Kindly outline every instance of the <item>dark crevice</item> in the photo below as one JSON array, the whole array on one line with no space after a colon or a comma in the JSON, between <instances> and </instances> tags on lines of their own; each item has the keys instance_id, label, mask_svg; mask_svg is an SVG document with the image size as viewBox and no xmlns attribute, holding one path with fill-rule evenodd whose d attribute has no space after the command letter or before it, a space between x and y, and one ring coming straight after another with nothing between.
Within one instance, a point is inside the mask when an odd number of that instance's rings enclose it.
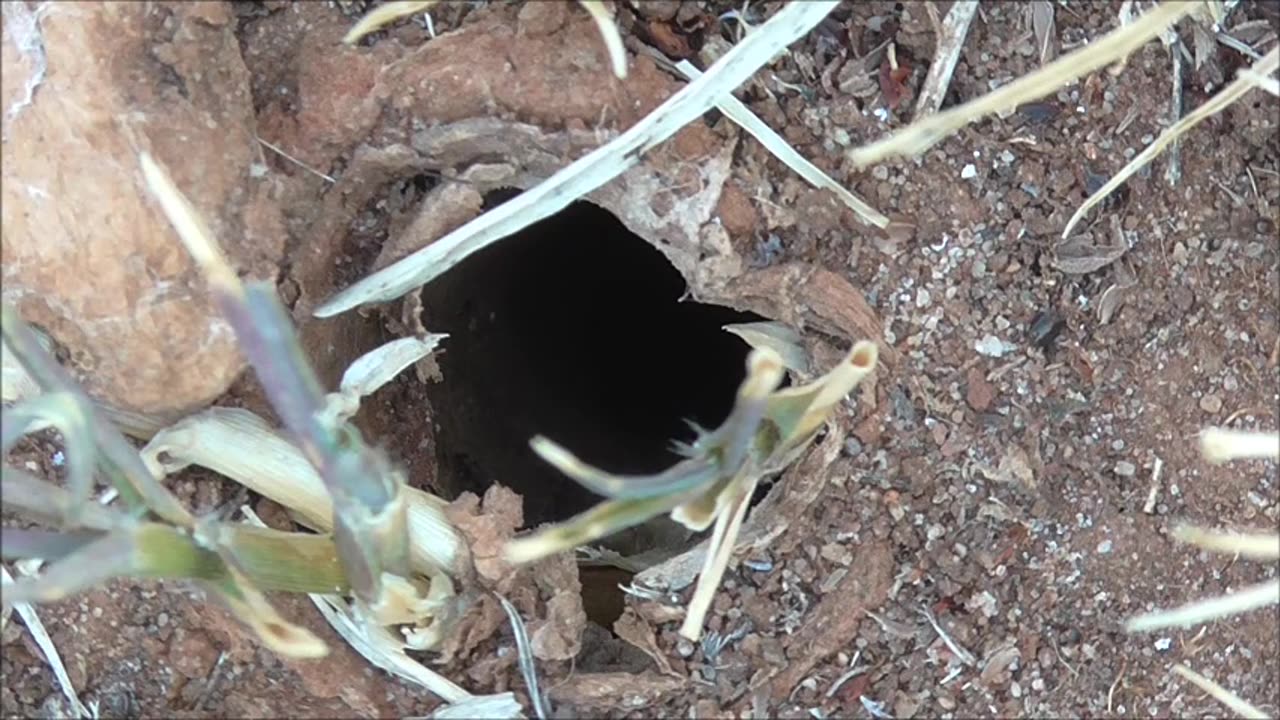
<instances>
[{"instance_id":1,"label":"dark crevice","mask_svg":"<svg viewBox=\"0 0 1280 720\"><path fill-rule=\"evenodd\" d=\"M743 375L747 345L720 327L726 323L758 321L761 317L719 306L679 301L687 289L682 277L658 250L626 229L612 214L589 203L580 202L474 255L423 290L426 326L450 334L438 358L444 379L429 390L439 449L441 492L450 497L466 490L481 493L495 481L511 487L525 498L525 526L565 519L599 500L539 460L527 446L531 436L542 433L570 449L586 461L617 473L653 473L677 461L670 442L693 437L685 419L713 428L726 416ZM514 194L503 190L488 197L493 205Z\"/></svg>"}]
</instances>

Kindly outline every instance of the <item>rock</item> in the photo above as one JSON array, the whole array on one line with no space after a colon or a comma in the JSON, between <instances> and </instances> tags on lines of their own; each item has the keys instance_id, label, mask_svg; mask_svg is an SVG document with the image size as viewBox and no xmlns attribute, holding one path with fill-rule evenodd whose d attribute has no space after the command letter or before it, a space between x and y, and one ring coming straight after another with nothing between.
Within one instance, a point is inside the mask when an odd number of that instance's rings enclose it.
<instances>
[{"instance_id":1,"label":"rock","mask_svg":"<svg viewBox=\"0 0 1280 720\"><path fill-rule=\"evenodd\" d=\"M987 381L984 373L978 366L969 370L967 374L966 400L975 411L984 412L992 405L996 392L995 387Z\"/></svg>"},{"instance_id":2,"label":"rock","mask_svg":"<svg viewBox=\"0 0 1280 720\"><path fill-rule=\"evenodd\" d=\"M1222 408L1223 402L1220 396L1213 394L1206 394L1199 400L1199 407L1205 412L1211 414L1217 414Z\"/></svg>"},{"instance_id":3,"label":"rock","mask_svg":"<svg viewBox=\"0 0 1280 720\"><path fill-rule=\"evenodd\" d=\"M749 237L755 228L758 219L757 214L747 195L733 183L726 183L723 189L717 205L717 213L725 229L734 237Z\"/></svg>"},{"instance_id":4,"label":"rock","mask_svg":"<svg viewBox=\"0 0 1280 720\"><path fill-rule=\"evenodd\" d=\"M1124 477L1130 477L1134 476L1136 469L1135 465L1131 462L1125 461L1118 461L1114 467L1114 471L1117 476Z\"/></svg>"},{"instance_id":5,"label":"rock","mask_svg":"<svg viewBox=\"0 0 1280 720\"><path fill-rule=\"evenodd\" d=\"M189 679L205 679L214 666L219 653L205 633L181 630L173 636L169 651L169 663L176 672Z\"/></svg>"},{"instance_id":6,"label":"rock","mask_svg":"<svg viewBox=\"0 0 1280 720\"><path fill-rule=\"evenodd\" d=\"M240 55L233 15L225 2L44 5L37 21L23 27L7 10L3 49L4 152L3 179L3 298L69 350L71 369L90 393L120 407L146 412L185 410L205 404L224 391L244 366L232 333L205 295L204 286L172 228L145 191L137 158L146 149L164 166L205 219L235 265L248 276L274 279L283 249L283 229L270 178L262 175L247 71ZM22 104L28 87L35 88L28 104Z\"/></svg>"},{"instance_id":7,"label":"rock","mask_svg":"<svg viewBox=\"0 0 1280 720\"><path fill-rule=\"evenodd\" d=\"M980 340L975 342L975 350L982 355L999 358L1016 349L1016 346L1000 339L993 335L987 334Z\"/></svg>"}]
</instances>

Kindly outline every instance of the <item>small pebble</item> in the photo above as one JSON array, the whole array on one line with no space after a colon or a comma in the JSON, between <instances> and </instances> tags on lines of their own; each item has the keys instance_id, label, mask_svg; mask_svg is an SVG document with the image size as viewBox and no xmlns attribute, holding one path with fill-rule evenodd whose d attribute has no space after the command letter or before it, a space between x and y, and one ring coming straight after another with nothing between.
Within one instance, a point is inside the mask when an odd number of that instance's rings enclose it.
<instances>
[{"instance_id":1,"label":"small pebble","mask_svg":"<svg viewBox=\"0 0 1280 720\"><path fill-rule=\"evenodd\" d=\"M1097 547L1097 554L1108 554L1111 552L1113 545L1112 541L1108 539L1101 542Z\"/></svg>"},{"instance_id":2,"label":"small pebble","mask_svg":"<svg viewBox=\"0 0 1280 720\"><path fill-rule=\"evenodd\" d=\"M965 165L960 174L961 179L971 179L977 177L977 171L974 164L970 163Z\"/></svg>"},{"instance_id":3,"label":"small pebble","mask_svg":"<svg viewBox=\"0 0 1280 720\"><path fill-rule=\"evenodd\" d=\"M1017 348L1016 347L992 335L988 334L975 343L975 350L980 354L991 357L1000 357Z\"/></svg>"},{"instance_id":4,"label":"small pebble","mask_svg":"<svg viewBox=\"0 0 1280 720\"><path fill-rule=\"evenodd\" d=\"M1215 414L1219 412L1222 408L1223 401L1218 395L1210 393L1205 395L1200 399L1199 404L1200 408L1206 413Z\"/></svg>"},{"instance_id":5,"label":"small pebble","mask_svg":"<svg viewBox=\"0 0 1280 720\"><path fill-rule=\"evenodd\" d=\"M1133 463L1126 461L1118 461L1115 466L1114 469L1115 474L1122 477L1133 477L1137 469Z\"/></svg>"},{"instance_id":6,"label":"small pebble","mask_svg":"<svg viewBox=\"0 0 1280 720\"><path fill-rule=\"evenodd\" d=\"M856 437L849 437L844 444L844 450L847 455L852 456L857 456L862 452L863 448L862 444Z\"/></svg>"}]
</instances>

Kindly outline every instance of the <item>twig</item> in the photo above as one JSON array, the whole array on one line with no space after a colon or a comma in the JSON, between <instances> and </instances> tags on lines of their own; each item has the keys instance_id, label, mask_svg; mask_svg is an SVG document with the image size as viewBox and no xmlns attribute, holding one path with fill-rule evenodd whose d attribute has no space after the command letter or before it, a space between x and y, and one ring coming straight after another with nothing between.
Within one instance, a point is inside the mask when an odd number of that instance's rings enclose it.
<instances>
[{"instance_id":1,"label":"twig","mask_svg":"<svg viewBox=\"0 0 1280 720\"><path fill-rule=\"evenodd\" d=\"M1180 52L1181 42L1179 39L1169 48L1173 66L1172 71L1172 88L1170 108L1170 124L1175 124L1182 119L1183 107L1183 69L1185 64ZM1171 187L1175 186L1181 177L1180 158L1180 141L1175 138L1171 144L1165 176L1166 181Z\"/></svg>"},{"instance_id":2,"label":"twig","mask_svg":"<svg viewBox=\"0 0 1280 720\"><path fill-rule=\"evenodd\" d=\"M1229 595L1220 596L1188 604L1172 610L1154 612L1131 618L1125 625L1127 632L1141 632L1176 626L1186 626L1244 612L1265 606L1280 603L1280 579L1252 585Z\"/></svg>"},{"instance_id":3,"label":"twig","mask_svg":"<svg viewBox=\"0 0 1280 720\"><path fill-rule=\"evenodd\" d=\"M257 136L257 141L264 146L305 170L331 184L337 183L334 178L316 169L296 158L277 146Z\"/></svg>"},{"instance_id":4,"label":"twig","mask_svg":"<svg viewBox=\"0 0 1280 720\"><path fill-rule=\"evenodd\" d=\"M1101 188L1090 196L1076 211L1066 225L1062 233L1064 239L1068 237L1075 226L1083 216L1129 178L1153 159L1167 146L1182 134L1236 101L1256 86L1256 81L1247 76L1242 75L1165 131L1141 153L1132 160ZM1280 63L1280 48L1272 50L1252 68L1263 75L1275 70Z\"/></svg>"},{"instance_id":5,"label":"twig","mask_svg":"<svg viewBox=\"0 0 1280 720\"><path fill-rule=\"evenodd\" d=\"M1151 484L1146 501L1143 507L1143 512L1149 515L1154 513L1158 497L1160 486L1160 478L1163 462L1159 457L1156 457L1153 466Z\"/></svg>"},{"instance_id":6,"label":"twig","mask_svg":"<svg viewBox=\"0 0 1280 720\"><path fill-rule=\"evenodd\" d=\"M959 0L953 4L942 23L942 27L936 43L935 58L924 81L916 107L914 118L918 119L936 113L940 108L947 91L969 28L978 8L978 0Z\"/></svg>"},{"instance_id":7,"label":"twig","mask_svg":"<svg viewBox=\"0 0 1280 720\"><path fill-rule=\"evenodd\" d=\"M1269 717L1264 712L1215 682L1203 676L1183 664L1174 665L1175 672L1187 679L1242 717L1265 720Z\"/></svg>"},{"instance_id":8,"label":"twig","mask_svg":"<svg viewBox=\"0 0 1280 720\"><path fill-rule=\"evenodd\" d=\"M1133 52L1193 9L1196 5L1189 3L1169 2L1156 7L1128 25L1117 29L1098 40L1061 57L1039 69L1007 84L994 91L956 107L921 119L883 139L851 151L850 156L857 167L865 167L891 156L916 156L970 123L1052 93L1062 86Z\"/></svg>"},{"instance_id":9,"label":"twig","mask_svg":"<svg viewBox=\"0 0 1280 720\"><path fill-rule=\"evenodd\" d=\"M422 249L348 287L321 304L315 311L317 317L329 317L363 304L391 300L427 283L475 252L567 207L570 203L604 185L638 162L641 156L714 106L718 98L742 84L795 40L805 35L837 6L836 1L790 3L713 64L703 76L685 86L647 116L612 141L567 166L533 188L458 228Z\"/></svg>"},{"instance_id":10,"label":"twig","mask_svg":"<svg viewBox=\"0 0 1280 720\"><path fill-rule=\"evenodd\" d=\"M212 694L220 677L220 672L227 655L226 651L221 651L206 681L205 686L193 708L193 712L200 712L207 701Z\"/></svg>"},{"instance_id":11,"label":"twig","mask_svg":"<svg viewBox=\"0 0 1280 720\"><path fill-rule=\"evenodd\" d=\"M1122 680L1127 669L1127 661L1122 663L1122 666L1116 678L1111 685L1107 694L1107 712L1111 714L1113 705L1113 697L1116 689Z\"/></svg>"},{"instance_id":12,"label":"twig","mask_svg":"<svg viewBox=\"0 0 1280 720\"><path fill-rule=\"evenodd\" d=\"M863 222L878 228L884 228L890 223L888 218L870 206L805 158L745 105L731 94L725 94L717 100L716 105L719 110L754 137L776 157L815 187L829 190L857 214ZM675 68L687 78L693 80L703 74L685 59L675 64Z\"/></svg>"},{"instance_id":13,"label":"twig","mask_svg":"<svg viewBox=\"0 0 1280 720\"><path fill-rule=\"evenodd\" d=\"M542 695L539 689L536 667L525 626L518 612L510 602L500 595L496 595L511 623L518 653L518 663L528 689L535 714L541 720L545 720L548 715Z\"/></svg>"},{"instance_id":14,"label":"twig","mask_svg":"<svg viewBox=\"0 0 1280 720\"><path fill-rule=\"evenodd\" d=\"M27 603L14 603L13 608L19 614L48 663L63 694L77 714L82 718L97 718L96 713L92 713L80 700L56 648L33 607ZM11 584L13 580L7 569L0 565L0 586Z\"/></svg>"},{"instance_id":15,"label":"twig","mask_svg":"<svg viewBox=\"0 0 1280 720\"><path fill-rule=\"evenodd\" d=\"M1175 529L1174 535L1179 540L1214 552L1229 553L1248 558L1268 560L1280 559L1280 535L1263 533L1249 534L1211 531L1191 526L1183 526Z\"/></svg>"},{"instance_id":16,"label":"twig","mask_svg":"<svg viewBox=\"0 0 1280 720\"><path fill-rule=\"evenodd\" d=\"M1211 427L1204 430L1200 435L1201 453L1205 460L1215 465L1237 459L1280 459L1280 433L1272 432L1242 431Z\"/></svg>"},{"instance_id":17,"label":"twig","mask_svg":"<svg viewBox=\"0 0 1280 720\"><path fill-rule=\"evenodd\" d=\"M975 657L968 651L962 647L946 633L930 609L922 606L917 609L920 614L924 616L954 655L963 663L972 666L976 666L977 662Z\"/></svg>"}]
</instances>

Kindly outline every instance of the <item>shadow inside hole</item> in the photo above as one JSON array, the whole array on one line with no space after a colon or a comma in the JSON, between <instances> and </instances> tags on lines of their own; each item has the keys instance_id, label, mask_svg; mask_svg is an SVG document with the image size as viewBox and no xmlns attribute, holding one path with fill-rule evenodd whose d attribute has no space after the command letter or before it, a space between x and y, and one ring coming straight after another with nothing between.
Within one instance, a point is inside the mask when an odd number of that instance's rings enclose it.
<instances>
[{"instance_id":1,"label":"shadow inside hole","mask_svg":"<svg viewBox=\"0 0 1280 720\"><path fill-rule=\"evenodd\" d=\"M685 418L712 429L729 413L749 348L737 337L721 329L725 323L761 321L759 316L719 306L679 301L686 289L683 278L658 250L629 231L612 214L592 204L580 202L472 256L423 290L425 324L433 331L451 333L438 357L444 380L428 389L438 433L440 491L448 497L469 490L479 494L496 481L523 495L526 527L568 518L600 500L539 459L528 446L530 438L540 433L567 447L585 461L616 473L652 473L678 461L670 443L694 437ZM503 190L487 198L493 205L516 193Z\"/></svg>"}]
</instances>

